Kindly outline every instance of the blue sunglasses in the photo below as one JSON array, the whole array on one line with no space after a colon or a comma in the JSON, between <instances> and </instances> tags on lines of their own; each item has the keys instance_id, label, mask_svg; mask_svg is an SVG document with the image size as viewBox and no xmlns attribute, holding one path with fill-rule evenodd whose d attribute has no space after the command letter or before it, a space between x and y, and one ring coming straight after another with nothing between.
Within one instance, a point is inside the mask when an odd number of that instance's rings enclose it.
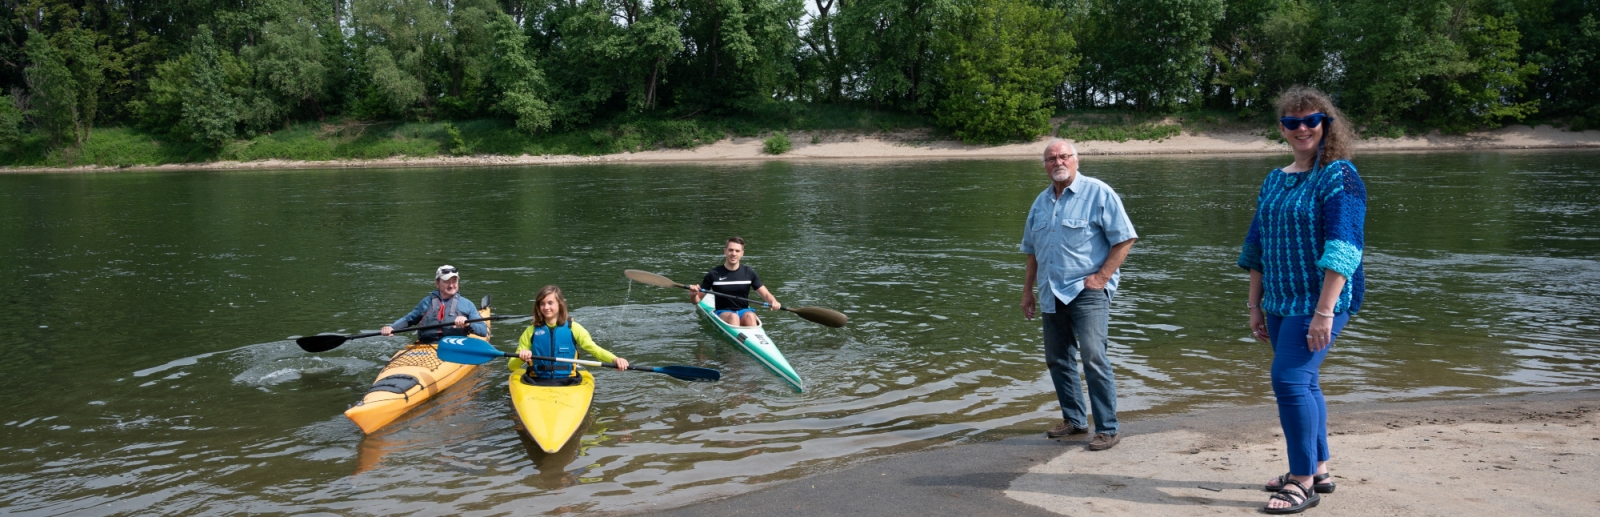
<instances>
[{"instance_id":1,"label":"blue sunglasses","mask_svg":"<svg viewBox=\"0 0 1600 517\"><path fill-rule=\"evenodd\" d=\"M1284 128L1291 131L1300 129L1302 122L1308 129L1314 129L1318 127L1326 120L1332 120L1332 117L1322 113L1314 113L1303 118L1295 117L1284 117L1280 118L1280 122Z\"/></svg>"}]
</instances>

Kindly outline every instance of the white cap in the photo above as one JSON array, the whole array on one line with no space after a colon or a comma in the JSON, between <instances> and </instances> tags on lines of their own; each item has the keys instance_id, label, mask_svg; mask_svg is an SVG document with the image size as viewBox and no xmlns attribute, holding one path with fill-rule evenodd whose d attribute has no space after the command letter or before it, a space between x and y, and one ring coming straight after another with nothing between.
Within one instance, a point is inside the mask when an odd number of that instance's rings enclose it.
<instances>
[{"instance_id":1,"label":"white cap","mask_svg":"<svg viewBox=\"0 0 1600 517\"><path fill-rule=\"evenodd\" d=\"M459 276L457 269L453 266L449 265L442 265L436 271L436 281L447 280L453 278L458 278Z\"/></svg>"}]
</instances>

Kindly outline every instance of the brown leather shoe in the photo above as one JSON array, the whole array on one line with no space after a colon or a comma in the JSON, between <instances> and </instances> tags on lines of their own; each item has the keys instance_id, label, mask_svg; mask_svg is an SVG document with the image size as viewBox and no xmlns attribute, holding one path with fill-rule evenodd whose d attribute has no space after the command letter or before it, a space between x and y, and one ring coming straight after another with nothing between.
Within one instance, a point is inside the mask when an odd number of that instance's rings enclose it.
<instances>
[{"instance_id":1,"label":"brown leather shoe","mask_svg":"<svg viewBox=\"0 0 1600 517\"><path fill-rule=\"evenodd\" d=\"M1101 451L1109 449L1115 446L1120 440L1120 435L1110 435L1102 433L1096 433L1088 445L1088 450L1093 451Z\"/></svg>"},{"instance_id":2,"label":"brown leather shoe","mask_svg":"<svg viewBox=\"0 0 1600 517\"><path fill-rule=\"evenodd\" d=\"M1089 430L1085 427L1080 427L1064 420L1046 432L1046 437L1052 439L1059 438L1071 435L1086 434Z\"/></svg>"}]
</instances>

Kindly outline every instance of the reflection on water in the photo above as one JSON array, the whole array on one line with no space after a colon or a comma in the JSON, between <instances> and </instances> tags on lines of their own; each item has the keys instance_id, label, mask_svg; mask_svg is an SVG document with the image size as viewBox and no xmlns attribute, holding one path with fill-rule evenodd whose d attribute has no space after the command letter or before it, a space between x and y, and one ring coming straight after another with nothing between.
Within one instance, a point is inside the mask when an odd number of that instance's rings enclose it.
<instances>
[{"instance_id":1,"label":"reflection on water","mask_svg":"<svg viewBox=\"0 0 1600 517\"><path fill-rule=\"evenodd\" d=\"M1018 315L1022 256L1015 251L1027 205L1045 184L1034 161L934 163L599 166L510 169L0 176L0 327L9 331L0 368L10 390L0 405L0 507L13 514L324 512L347 514L638 511L725 494L890 452L1040 430L1055 408L1038 345L1039 325ZM1394 400L1569 389L1599 381L1600 177L1591 152L1374 155L1358 160L1370 194L1367 303L1325 363L1323 389L1336 401ZM1269 402L1269 350L1244 333L1244 275L1233 265L1262 173L1285 158L1095 159L1083 167L1121 192L1140 234L1113 309L1112 346L1125 422L1136 430L1139 415ZM503 363L490 363L404 418L367 437L340 414L365 391L401 338L365 338L313 356L292 344L299 334L370 332L413 306L442 262L462 267L464 295L494 294L499 314L526 313L539 286L558 282L599 344L642 365L684 364L719 369L721 383L689 383L647 373L596 370L595 406L580 435L547 455L516 429ZM852 326L831 330L785 314L766 315L767 329L809 386L799 395L698 321L682 292L628 283L620 271L636 267L690 282L719 261L718 244L731 233L750 239L748 260L784 303L842 309ZM502 324L492 342L509 351L522 326Z\"/></svg>"}]
</instances>

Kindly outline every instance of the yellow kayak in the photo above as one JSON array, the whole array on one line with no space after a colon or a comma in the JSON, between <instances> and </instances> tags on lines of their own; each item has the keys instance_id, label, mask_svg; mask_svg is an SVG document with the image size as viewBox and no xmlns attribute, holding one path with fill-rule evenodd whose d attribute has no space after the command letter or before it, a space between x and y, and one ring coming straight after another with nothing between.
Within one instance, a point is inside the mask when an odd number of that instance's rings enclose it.
<instances>
[{"instance_id":1,"label":"yellow kayak","mask_svg":"<svg viewBox=\"0 0 1600 517\"><path fill-rule=\"evenodd\" d=\"M529 384L522 381L527 368L518 361L519 367L512 372L510 379L510 394L519 419L528 433L545 452L554 453L561 450L581 425L588 413L593 399L594 381L591 372L578 370L582 382L568 386L541 386Z\"/></svg>"},{"instance_id":2,"label":"yellow kayak","mask_svg":"<svg viewBox=\"0 0 1600 517\"><path fill-rule=\"evenodd\" d=\"M404 414L465 377L477 366L445 362L439 360L436 344L413 343L393 355L364 398L343 413L366 433L371 433L394 421ZM489 317L491 310L486 306L479 310L480 317ZM482 340L487 337L472 335ZM492 323L485 321L486 327Z\"/></svg>"}]
</instances>

